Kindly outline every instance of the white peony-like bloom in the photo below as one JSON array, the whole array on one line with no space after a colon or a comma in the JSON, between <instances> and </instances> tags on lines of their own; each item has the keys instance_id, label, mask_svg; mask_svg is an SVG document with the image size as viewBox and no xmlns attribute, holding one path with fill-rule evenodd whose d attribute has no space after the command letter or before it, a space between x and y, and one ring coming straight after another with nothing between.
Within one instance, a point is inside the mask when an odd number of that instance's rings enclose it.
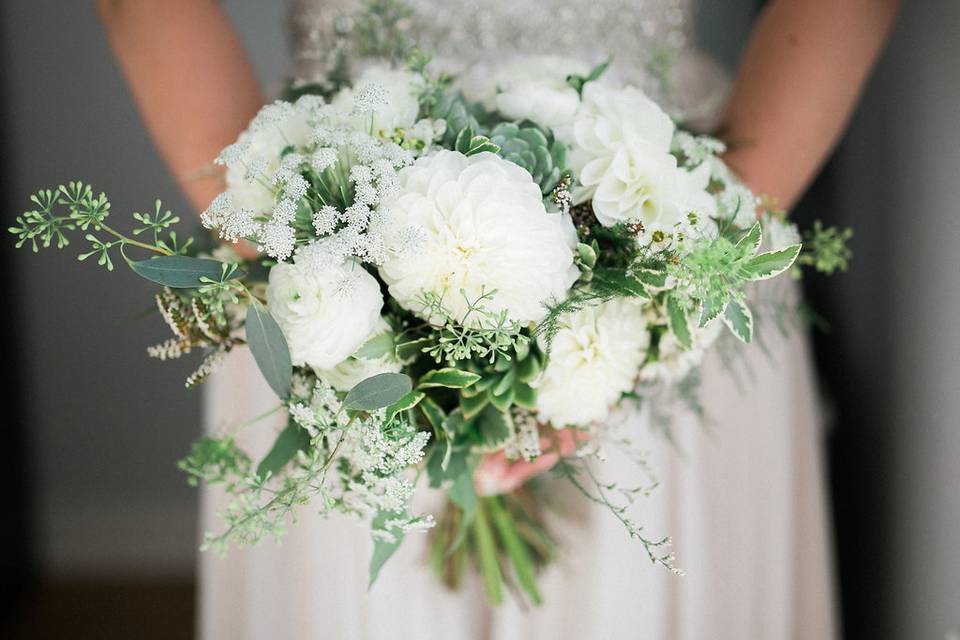
<instances>
[{"instance_id":1,"label":"white peony-like bloom","mask_svg":"<svg viewBox=\"0 0 960 640\"><path fill-rule=\"evenodd\" d=\"M378 325L383 299L378 282L354 260L348 260L336 265L329 265L322 269L311 268L306 264L296 261L292 264L278 264L270 270L266 299L271 313L278 323L288 342L293 363L320 369L332 368L354 353L367 339Z\"/></svg>"},{"instance_id":2,"label":"white peony-like bloom","mask_svg":"<svg viewBox=\"0 0 960 640\"><path fill-rule=\"evenodd\" d=\"M364 358L352 355L335 366L328 369L316 369L315 373L338 391L348 391L364 379L383 373L397 373L401 371L401 364L388 354L375 358ZM390 326L381 317L373 332L363 342L390 331Z\"/></svg>"},{"instance_id":3,"label":"white peony-like bloom","mask_svg":"<svg viewBox=\"0 0 960 640\"><path fill-rule=\"evenodd\" d=\"M558 428L570 425L582 426L604 420L623 393L632 390L647 353L649 338L642 304L636 300L617 298L597 306L589 307L563 318L561 327L553 341L548 363L538 383L537 411L540 418Z\"/></svg>"},{"instance_id":4,"label":"white peony-like bloom","mask_svg":"<svg viewBox=\"0 0 960 640\"><path fill-rule=\"evenodd\" d=\"M233 148L240 152L225 156L227 190L237 208L248 210L255 214L265 214L271 212L275 205L273 178L280 165L282 151L290 145L299 146L305 145L311 131L308 112L304 109L284 109L274 104L264 107L245 132L241 134Z\"/></svg>"},{"instance_id":5,"label":"white peony-like bloom","mask_svg":"<svg viewBox=\"0 0 960 640\"><path fill-rule=\"evenodd\" d=\"M695 213L697 227L716 214L716 201L706 190L710 180L710 167L705 163L691 171L678 167L676 159L670 152L674 126L668 115L641 91L633 87L613 88L590 82L584 89L582 103L571 128L564 136L571 149L569 156L571 166L577 173L580 185L575 194L575 201L582 202L591 198L594 212L601 224L611 226L621 222L640 221L648 231L661 230L672 232L676 225L687 225L690 220L688 214Z\"/></svg>"},{"instance_id":6,"label":"white peony-like bloom","mask_svg":"<svg viewBox=\"0 0 960 640\"><path fill-rule=\"evenodd\" d=\"M469 99L482 102L488 108L497 110L509 119L516 120L527 119L546 127L557 128L571 123L580 104L580 96L566 81L567 76L573 74L585 76L590 70L586 64L579 60L557 56L542 55L517 57L490 74L486 68L478 68L468 74L462 86Z\"/></svg>"},{"instance_id":7,"label":"white peony-like bloom","mask_svg":"<svg viewBox=\"0 0 960 640\"><path fill-rule=\"evenodd\" d=\"M390 294L406 309L423 314L422 295L428 292L442 297L445 309L459 321L467 316L468 302L476 302L483 294L496 293L482 304L490 313L505 310L509 319L520 323L537 322L546 314L545 302L563 298L580 274L573 261L576 234L569 216L546 212L539 189L527 171L489 152L469 156L446 150L421 158L400 172L400 196L386 204L399 232L387 235L390 257L380 266L380 275L389 285ZM419 237L415 252L393 249L402 243L402 230L416 229ZM482 323L482 318L471 313L465 324L475 327Z\"/></svg>"},{"instance_id":8,"label":"white peony-like bloom","mask_svg":"<svg viewBox=\"0 0 960 640\"><path fill-rule=\"evenodd\" d=\"M372 129L375 134L380 131L391 133L396 129L405 129L413 126L417 120L420 106L419 95L423 85L422 77L406 69L397 69L382 65L368 67L351 87L344 88L333 99L333 105L346 114L352 114L361 119L358 123L364 131L370 126L372 113Z\"/></svg>"},{"instance_id":9,"label":"white peony-like bloom","mask_svg":"<svg viewBox=\"0 0 960 640\"><path fill-rule=\"evenodd\" d=\"M585 184L596 184L596 190L593 197L593 211L602 225L611 226L617 223L640 220L648 234L656 229L671 232L679 225L684 228L692 222L689 214L694 213L695 229L716 215L716 201L706 190L711 177L709 165L703 164L690 172L678 167L674 156L667 154L647 154L644 149L624 148L617 152L603 173L596 175L584 173L581 177Z\"/></svg>"}]
</instances>

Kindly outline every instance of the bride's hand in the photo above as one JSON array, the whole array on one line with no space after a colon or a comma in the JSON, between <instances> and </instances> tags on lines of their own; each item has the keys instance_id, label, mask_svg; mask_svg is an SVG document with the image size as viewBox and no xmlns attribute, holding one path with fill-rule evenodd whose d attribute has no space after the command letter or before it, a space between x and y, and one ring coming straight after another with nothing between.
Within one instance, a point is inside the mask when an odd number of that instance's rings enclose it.
<instances>
[{"instance_id":1,"label":"bride's hand","mask_svg":"<svg viewBox=\"0 0 960 640\"><path fill-rule=\"evenodd\" d=\"M496 495L510 492L518 488L531 478L551 468L563 457L571 455L576 451L578 444L586 438L582 432L569 429L556 430L553 437L540 437L542 454L533 461L508 461L503 451L487 455L475 471L474 478L477 491L479 495Z\"/></svg>"}]
</instances>

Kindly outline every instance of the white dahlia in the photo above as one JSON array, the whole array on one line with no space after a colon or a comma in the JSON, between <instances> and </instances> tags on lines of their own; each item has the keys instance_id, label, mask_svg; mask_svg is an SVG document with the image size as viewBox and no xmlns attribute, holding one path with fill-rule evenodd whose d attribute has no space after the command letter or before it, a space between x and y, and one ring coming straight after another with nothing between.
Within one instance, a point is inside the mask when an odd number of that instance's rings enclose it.
<instances>
[{"instance_id":1,"label":"white dahlia","mask_svg":"<svg viewBox=\"0 0 960 640\"><path fill-rule=\"evenodd\" d=\"M623 393L631 391L646 356L649 338L642 304L632 299L618 298L597 306L587 308L563 318L561 327L553 341L548 363L538 383L537 411L540 418L558 428L570 425L581 426L604 420Z\"/></svg>"},{"instance_id":2,"label":"white dahlia","mask_svg":"<svg viewBox=\"0 0 960 640\"><path fill-rule=\"evenodd\" d=\"M365 379L383 373L397 373L401 371L401 364L389 354L373 358L358 357L355 353L332 368L315 370L316 374L325 380L338 391L348 391ZM373 331L364 341L364 342L390 331L390 327L381 317Z\"/></svg>"},{"instance_id":3,"label":"white dahlia","mask_svg":"<svg viewBox=\"0 0 960 640\"><path fill-rule=\"evenodd\" d=\"M420 106L419 96L423 86L422 77L405 69L397 69L382 65L367 67L352 86L345 88L333 98L333 105L346 114L352 114L360 118L359 123L364 130L371 126L371 116L374 135L380 131L391 133L396 129L405 129L413 126L417 119Z\"/></svg>"},{"instance_id":4,"label":"white dahlia","mask_svg":"<svg viewBox=\"0 0 960 640\"><path fill-rule=\"evenodd\" d=\"M336 265L331 265L321 269L312 268L301 261L290 264L278 264L271 269L266 294L269 310L278 323L286 338L294 365L305 365L318 369L332 368L354 353L368 338L381 320L380 313L383 301L378 282L354 260L348 260Z\"/></svg>"},{"instance_id":5,"label":"white dahlia","mask_svg":"<svg viewBox=\"0 0 960 640\"><path fill-rule=\"evenodd\" d=\"M466 325L477 326L483 320L475 314L467 315L468 303L477 301L484 293L494 295L483 303L488 311L498 313L505 310L510 320L525 323L538 321L545 315L545 302L563 298L579 274L572 257L577 237L569 216L546 212L539 188L526 170L493 154L483 153L468 157L460 153L445 150L420 159L400 172L400 196L386 204L397 229L396 238L387 240L390 257L380 266L380 275L389 285L390 294L406 309L423 314L422 295L428 292L442 297L445 309L459 320L467 316ZM419 236L415 252L396 249L412 227Z\"/></svg>"},{"instance_id":6,"label":"white dahlia","mask_svg":"<svg viewBox=\"0 0 960 640\"><path fill-rule=\"evenodd\" d=\"M593 208L599 222L606 226L629 221L641 221L648 230L672 231L676 225L688 225L690 212L696 214L697 224L705 223L716 214L715 200L706 190L710 180L710 167L705 163L691 172L680 168L670 150L675 127L669 117L641 91L633 87L613 88L591 82L584 88L583 101L572 127L565 135L570 146L570 164L577 173L580 185L574 196L579 203L592 198Z\"/></svg>"}]
</instances>

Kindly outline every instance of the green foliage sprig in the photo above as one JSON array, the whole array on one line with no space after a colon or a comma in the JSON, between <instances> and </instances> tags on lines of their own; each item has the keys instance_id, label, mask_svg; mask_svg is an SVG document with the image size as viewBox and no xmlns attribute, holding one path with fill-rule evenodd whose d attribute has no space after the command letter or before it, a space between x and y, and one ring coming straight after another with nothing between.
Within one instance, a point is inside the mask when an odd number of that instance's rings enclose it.
<instances>
[{"instance_id":1,"label":"green foliage sprig","mask_svg":"<svg viewBox=\"0 0 960 640\"><path fill-rule=\"evenodd\" d=\"M468 306L462 317L454 318L444 304L443 297L429 291L420 295L420 303L426 316L439 319L438 326L432 329L435 339L429 341L425 352L438 363L445 362L455 363L473 358L486 359L491 363L499 357L506 357L520 345L528 344L529 338L521 333L522 327L519 323L509 320L506 311L492 312L484 305L495 296L495 291L482 290L477 299L470 299L462 289L460 293Z\"/></svg>"},{"instance_id":2,"label":"green foliage sprig","mask_svg":"<svg viewBox=\"0 0 960 640\"><path fill-rule=\"evenodd\" d=\"M853 235L853 230L849 228L841 230L835 227L824 227L820 220L815 220L813 229L806 230L803 235L803 250L796 261L799 265L812 267L817 271L831 276L836 271L846 271L853 253L847 244Z\"/></svg>"}]
</instances>

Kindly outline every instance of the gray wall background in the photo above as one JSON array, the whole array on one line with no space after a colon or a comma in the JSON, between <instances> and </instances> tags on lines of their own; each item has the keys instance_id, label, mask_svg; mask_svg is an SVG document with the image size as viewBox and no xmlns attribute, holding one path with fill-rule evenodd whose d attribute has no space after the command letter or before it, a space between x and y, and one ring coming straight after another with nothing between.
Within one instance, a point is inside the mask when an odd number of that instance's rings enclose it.
<instances>
[{"instance_id":1,"label":"gray wall background","mask_svg":"<svg viewBox=\"0 0 960 640\"><path fill-rule=\"evenodd\" d=\"M940 637L960 627L960 464L960 337L960 260L955 246L960 238L960 2L906 2L903 17L843 145L805 207L829 221L857 226L854 270L826 285L813 283L814 292L835 330L821 341L827 383L837 407L833 461L844 585L855 600L856 629L874 629L874 637ZM180 576L192 573L196 534L196 495L173 465L200 431L200 394L183 392L182 381L191 367L148 360L145 341L164 339L165 329L154 316L140 317L153 288L120 268L109 276L91 264L76 265L69 251L40 257L19 253L7 294L8 309L19 326L21 371L34 532L44 571L59 576ZM190 214L149 143L113 63L90 3L49 0L5 0L0 7L0 51L3 68L3 114L7 132L1 188L15 208L4 212L7 227L34 189L74 178L88 180L111 195L117 219L160 198L186 219ZM275 87L287 68L282 2L234 0L226 3L266 85ZM753 2L703 3L704 40L727 61L734 60Z\"/></svg>"},{"instance_id":2,"label":"gray wall background","mask_svg":"<svg viewBox=\"0 0 960 640\"><path fill-rule=\"evenodd\" d=\"M146 357L145 347L168 336L155 315L143 315L150 307L153 288L121 266L109 275L92 263L76 264L79 243L59 253L51 250L41 256L17 252L14 312L21 336L22 383L25 391L25 429L35 542L45 572L61 576L190 575L196 546L197 494L174 465L200 431L200 391L185 392L183 382L194 360L162 363ZM0 49L4 71L3 114L7 126L3 186L13 210L4 211L4 228L29 204L28 195L37 189L80 178L112 197L114 222L128 229L129 212L151 208L156 197L187 221L193 215L167 174L144 131L114 62L91 2L63 2L59 0L5 0L0 6ZM282 3L235 1L226 4L247 44L265 86L278 85L287 70Z\"/></svg>"}]
</instances>

